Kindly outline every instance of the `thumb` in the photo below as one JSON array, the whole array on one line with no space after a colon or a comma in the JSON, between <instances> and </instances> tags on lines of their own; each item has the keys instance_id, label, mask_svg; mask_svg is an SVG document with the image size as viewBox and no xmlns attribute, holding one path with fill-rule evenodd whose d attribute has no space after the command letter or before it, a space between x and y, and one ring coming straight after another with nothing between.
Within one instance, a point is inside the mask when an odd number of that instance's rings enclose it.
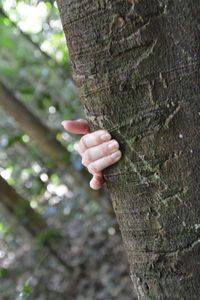
<instances>
[{"instance_id":1,"label":"thumb","mask_svg":"<svg viewBox=\"0 0 200 300\"><path fill-rule=\"evenodd\" d=\"M88 122L86 120L82 119L80 119L73 121L69 120L65 120L61 123L65 129L66 130L73 133L80 134L84 134L89 133L91 132L89 126Z\"/></svg>"}]
</instances>

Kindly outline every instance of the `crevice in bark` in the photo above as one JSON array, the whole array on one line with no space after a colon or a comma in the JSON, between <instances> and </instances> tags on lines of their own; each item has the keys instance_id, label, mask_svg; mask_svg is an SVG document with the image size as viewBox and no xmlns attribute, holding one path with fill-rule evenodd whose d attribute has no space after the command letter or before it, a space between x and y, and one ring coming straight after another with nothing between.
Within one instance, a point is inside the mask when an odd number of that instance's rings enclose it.
<instances>
[{"instance_id":1,"label":"crevice in bark","mask_svg":"<svg viewBox=\"0 0 200 300\"><path fill-rule=\"evenodd\" d=\"M137 168L141 170L142 171L148 171L155 172L160 164L163 164L166 160L167 159L163 159L162 161L158 158L159 159L150 160L152 161L148 160L149 161L143 160L145 159L141 157L140 160L134 160L134 162L135 168L133 169ZM115 173L111 173L111 172L107 175L105 175L105 178L108 180L114 177L127 176L127 177L133 173L136 172L132 169L128 169L130 168L126 167L126 171L123 172L123 171ZM151 176L152 174L150 173L147 175ZM117 179L119 179L118 177Z\"/></svg>"},{"instance_id":2,"label":"crevice in bark","mask_svg":"<svg viewBox=\"0 0 200 300\"><path fill-rule=\"evenodd\" d=\"M122 56L124 60L130 53L131 57L133 54L136 55L136 50L138 50L138 56L140 55L144 55L145 53L150 55L156 43L156 41L144 41L146 42L138 41L138 43L136 39L136 44L125 49L123 44L123 46L121 50L120 48L120 44L118 43L111 43L111 45L108 50L109 54L111 55L111 59L114 60L120 59ZM143 50L143 52L140 51Z\"/></svg>"},{"instance_id":3,"label":"crevice in bark","mask_svg":"<svg viewBox=\"0 0 200 300\"><path fill-rule=\"evenodd\" d=\"M189 76L195 73L199 74L199 68L200 64L199 61L193 61L192 63L188 64L184 64L179 66L175 66L172 68L164 70L162 70L158 73L151 72L144 74L140 80L139 82L136 78L135 82L131 83L132 89L134 90L144 84L144 80L146 86L147 82L151 83L153 77L154 82L158 81L160 82L165 79L167 86L176 81L180 81ZM83 97L87 99L88 97L92 96L97 93L99 93L109 88L113 88L114 89L118 87L122 84L121 80L117 80L117 77L116 79L116 83L114 84L105 85L103 81L100 86L96 85L95 84L97 79L99 83L101 82L101 78L96 79L94 75L94 82L93 80L87 82L88 88L87 90L82 90L80 91L82 96ZM88 77L83 75L85 74L78 73L84 80ZM92 112L90 109L90 113L95 115L99 113ZM174 96L173 100L176 100L176 97L177 96ZM94 86L92 87L94 88L90 88L90 85ZM181 99L177 99L179 102L180 100ZM161 80L161 75L163 79ZM164 77L163 76L164 74L166 76ZM85 92L89 90L89 92ZM101 115L101 113L98 114Z\"/></svg>"},{"instance_id":4,"label":"crevice in bark","mask_svg":"<svg viewBox=\"0 0 200 300\"><path fill-rule=\"evenodd\" d=\"M110 26L109 34L113 33L112 32L122 28L124 26L125 22L124 20L120 15L116 14L117 15L114 15L111 23Z\"/></svg>"},{"instance_id":5,"label":"crevice in bark","mask_svg":"<svg viewBox=\"0 0 200 300\"><path fill-rule=\"evenodd\" d=\"M200 234L197 238L185 246L184 247L180 247L176 249L174 249L170 251L162 252L164 251L160 252L153 252L151 253L158 254L163 254L167 256L174 255L178 256L179 255L184 253L184 252L192 250L194 247L200 243Z\"/></svg>"}]
</instances>

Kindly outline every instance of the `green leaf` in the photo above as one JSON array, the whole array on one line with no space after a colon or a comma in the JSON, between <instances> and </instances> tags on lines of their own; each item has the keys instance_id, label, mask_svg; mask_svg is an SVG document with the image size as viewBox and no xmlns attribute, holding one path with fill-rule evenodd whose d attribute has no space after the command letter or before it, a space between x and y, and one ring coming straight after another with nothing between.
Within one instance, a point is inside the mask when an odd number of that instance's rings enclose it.
<instances>
[{"instance_id":1,"label":"green leaf","mask_svg":"<svg viewBox=\"0 0 200 300\"><path fill-rule=\"evenodd\" d=\"M23 289L23 292L27 294L30 294L33 290L33 288L29 285L25 285Z\"/></svg>"},{"instance_id":2,"label":"green leaf","mask_svg":"<svg viewBox=\"0 0 200 300\"><path fill-rule=\"evenodd\" d=\"M5 224L0 223L0 232L5 233L6 233L10 232L11 228L4 225Z\"/></svg>"},{"instance_id":3,"label":"green leaf","mask_svg":"<svg viewBox=\"0 0 200 300\"><path fill-rule=\"evenodd\" d=\"M4 278L8 277L9 271L8 273L8 269L4 268L1 268L0 271L0 278Z\"/></svg>"}]
</instances>

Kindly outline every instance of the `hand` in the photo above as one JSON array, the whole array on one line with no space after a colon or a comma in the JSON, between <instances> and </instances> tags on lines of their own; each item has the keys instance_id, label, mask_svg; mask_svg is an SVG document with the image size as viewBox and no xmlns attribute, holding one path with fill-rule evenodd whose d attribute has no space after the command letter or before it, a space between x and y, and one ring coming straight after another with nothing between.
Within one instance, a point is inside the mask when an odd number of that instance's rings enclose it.
<instances>
[{"instance_id":1,"label":"hand","mask_svg":"<svg viewBox=\"0 0 200 300\"><path fill-rule=\"evenodd\" d=\"M84 134L84 135L79 142L75 144L75 150L81 155L82 159L82 164L87 167L88 171L93 175L93 177L90 182L90 188L97 190L103 185L104 181L102 170L111 165L117 162L121 157L121 151L119 151L119 146L118 142L112 139L110 134L105 130L98 130L91 133L87 120L80 119L75 121L63 121L62 124L65 129L70 132L78 134Z\"/></svg>"}]
</instances>

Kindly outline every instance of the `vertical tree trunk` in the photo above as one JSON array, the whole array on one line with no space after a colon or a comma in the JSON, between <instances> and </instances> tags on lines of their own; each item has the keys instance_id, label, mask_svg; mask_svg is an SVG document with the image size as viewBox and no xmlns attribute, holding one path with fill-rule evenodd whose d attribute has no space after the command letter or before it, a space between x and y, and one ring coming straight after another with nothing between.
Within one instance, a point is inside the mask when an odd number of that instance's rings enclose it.
<instances>
[{"instance_id":1,"label":"vertical tree trunk","mask_svg":"<svg viewBox=\"0 0 200 300\"><path fill-rule=\"evenodd\" d=\"M199 22L200 9L199 0L184 0L180 1L162 0L57 0L75 74L74 78L78 86L86 115L93 129L106 128L120 143L123 154L122 160L105 171L105 176L128 255L131 276L137 291L139 299L171 299L200 300L200 203L199 199L200 151L199 147L200 129L200 78L199 74L200 44Z\"/></svg>"}]
</instances>

